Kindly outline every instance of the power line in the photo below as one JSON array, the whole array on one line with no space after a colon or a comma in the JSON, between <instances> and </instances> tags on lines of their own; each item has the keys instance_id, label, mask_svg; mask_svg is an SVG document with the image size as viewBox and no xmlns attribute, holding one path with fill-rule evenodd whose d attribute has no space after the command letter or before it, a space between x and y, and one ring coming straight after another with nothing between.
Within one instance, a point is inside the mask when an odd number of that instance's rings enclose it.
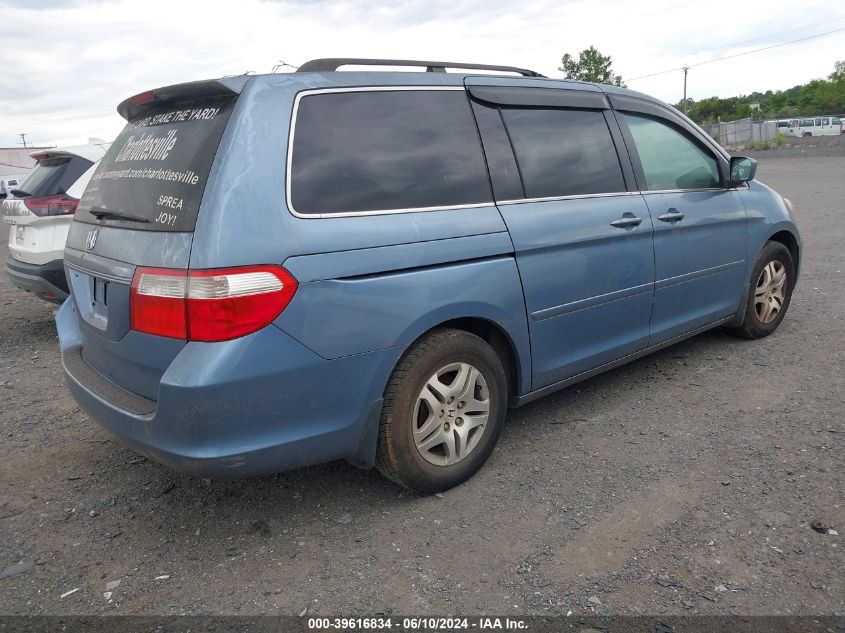
<instances>
[{"instance_id":1,"label":"power line","mask_svg":"<svg viewBox=\"0 0 845 633\"><path fill-rule=\"evenodd\" d=\"M785 42L783 42L756 49L705 61L686 65L687 69L721 61L772 49L815 39L839 32L845 31L845 27L814 35ZM670 69L625 80L629 82L661 75L682 70L683 66Z\"/></svg>"},{"instance_id":2,"label":"power line","mask_svg":"<svg viewBox=\"0 0 845 633\"><path fill-rule=\"evenodd\" d=\"M833 21L829 20L805 25L773 33L767 33L766 35L741 41L726 45L715 47L712 51L734 48L748 44L756 43L762 40L771 40L772 38L786 34L813 28L820 26L837 26L842 21L837 19Z\"/></svg>"},{"instance_id":3,"label":"power line","mask_svg":"<svg viewBox=\"0 0 845 633\"><path fill-rule=\"evenodd\" d=\"M845 31L845 27L843 27L823 33L769 46L724 57L693 64L690 66L699 66L720 61L754 53L784 46L814 39L835 33Z\"/></svg>"}]
</instances>

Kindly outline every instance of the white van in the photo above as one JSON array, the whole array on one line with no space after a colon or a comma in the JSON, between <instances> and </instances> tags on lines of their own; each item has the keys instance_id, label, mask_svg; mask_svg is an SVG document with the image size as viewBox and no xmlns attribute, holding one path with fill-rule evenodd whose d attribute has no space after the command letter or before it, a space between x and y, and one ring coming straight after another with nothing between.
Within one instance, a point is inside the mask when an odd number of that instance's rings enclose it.
<instances>
[{"instance_id":1,"label":"white van","mask_svg":"<svg viewBox=\"0 0 845 633\"><path fill-rule=\"evenodd\" d=\"M788 127L778 129L782 133L797 137L824 136L831 136L838 135L843 133L843 123L841 118L836 116L824 116L818 117L795 119L790 120Z\"/></svg>"}]
</instances>

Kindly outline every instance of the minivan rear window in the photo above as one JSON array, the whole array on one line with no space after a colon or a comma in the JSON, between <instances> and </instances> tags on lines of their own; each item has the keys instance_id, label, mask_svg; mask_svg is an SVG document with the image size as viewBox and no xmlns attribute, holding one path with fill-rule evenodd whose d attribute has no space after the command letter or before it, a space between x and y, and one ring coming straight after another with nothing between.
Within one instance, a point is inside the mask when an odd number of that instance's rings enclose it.
<instances>
[{"instance_id":1,"label":"minivan rear window","mask_svg":"<svg viewBox=\"0 0 845 633\"><path fill-rule=\"evenodd\" d=\"M9 187L20 193L18 195L29 195L37 197L66 193L83 173L93 165L92 161L76 155L72 156L61 156L41 159L29 174L19 185Z\"/></svg>"},{"instance_id":2,"label":"minivan rear window","mask_svg":"<svg viewBox=\"0 0 845 633\"><path fill-rule=\"evenodd\" d=\"M465 90L373 90L305 95L297 108L292 149L289 192L292 209L295 213L313 215L452 207L491 202L492 197L479 139Z\"/></svg>"},{"instance_id":3,"label":"minivan rear window","mask_svg":"<svg viewBox=\"0 0 845 633\"><path fill-rule=\"evenodd\" d=\"M101 161L82 197L75 216L78 221L125 226L133 229L188 232L194 230L201 200L216 152L232 110L235 98L225 97L199 102L184 103L148 112L129 122Z\"/></svg>"}]
</instances>

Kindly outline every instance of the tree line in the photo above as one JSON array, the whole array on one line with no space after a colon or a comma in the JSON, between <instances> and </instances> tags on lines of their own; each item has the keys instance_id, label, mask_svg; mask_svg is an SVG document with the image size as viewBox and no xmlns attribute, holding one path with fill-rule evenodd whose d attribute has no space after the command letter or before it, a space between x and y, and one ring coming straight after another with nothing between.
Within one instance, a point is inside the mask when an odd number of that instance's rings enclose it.
<instances>
[{"instance_id":1,"label":"tree line","mask_svg":"<svg viewBox=\"0 0 845 633\"><path fill-rule=\"evenodd\" d=\"M683 111L686 104L686 114L696 122L714 122L718 120L726 121L749 117L774 118L780 119L805 116L831 114L836 115L845 114L845 60L835 62L835 70L825 79L815 79L805 84L798 85L786 90L755 92L748 95L727 98L711 97L697 101L690 99L679 102L674 106ZM759 108L752 109L752 104L758 104Z\"/></svg>"},{"instance_id":2,"label":"tree line","mask_svg":"<svg viewBox=\"0 0 845 633\"><path fill-rule=\"evenodd\" d=\"M715 96L699 100L687 99L673 105L680 110L685 111L690 118L699 123L711 123L720 120L727 121L750 117L771 118L787 118L831 114L838 115L845 114L845 60L835 62L833 72L825 79L818 79L784 90L756 92L747 95L725 98ZM577 59L569 53L563 56L559 70L569 79L625 86L623 78L612 70L612 57L603 55L592 46L580 53ZM757 104L753 110L751 104Z\"/></svg>"}]
</instances>

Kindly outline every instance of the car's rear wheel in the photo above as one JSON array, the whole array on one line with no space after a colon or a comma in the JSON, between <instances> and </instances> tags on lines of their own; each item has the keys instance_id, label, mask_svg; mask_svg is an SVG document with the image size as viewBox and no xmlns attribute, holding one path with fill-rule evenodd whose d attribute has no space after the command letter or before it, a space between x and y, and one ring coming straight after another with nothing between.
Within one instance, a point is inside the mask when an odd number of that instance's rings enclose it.
<instances>
[{"instance_id":1,"label":"car's rear wheel","mask_svg":"<svg viewBox=\"0 0 845 633\"><path fill-rule=\"evenodd\" d=\"M768 242L760 252L752 272L743 325L732 330L736 334L748 338L755 339L767 336L776 330L786 313L795 283L795 268L791 253L785 245L777 242Z\"/></svg>"},{"instance_id":2,"label":"car's rear wheel","mask_svg":"<svg viewBox=\"0 0 845 633\"><path fill-rule=\"evenodd\" d=\"M804 137L811 137L812 135L812 133L810 132L805 132L801 135Z\"/></svg>"},{"instance_id":3,"label":"car's rear wheel","mask_svg":"<svg viewBox=\"0 0 845 633\"><path fill-rule=\"evenodd\" d=\"M440 329L428 334L409 350L396 367L386 388L380 426L376 465L381 473L396 483L424 494L446 490L467 480L482 466L493 450L504 423L507 404L507 380L502 363L495 351L481 338L462 330Z\"/></svg>"}]
</instances>

